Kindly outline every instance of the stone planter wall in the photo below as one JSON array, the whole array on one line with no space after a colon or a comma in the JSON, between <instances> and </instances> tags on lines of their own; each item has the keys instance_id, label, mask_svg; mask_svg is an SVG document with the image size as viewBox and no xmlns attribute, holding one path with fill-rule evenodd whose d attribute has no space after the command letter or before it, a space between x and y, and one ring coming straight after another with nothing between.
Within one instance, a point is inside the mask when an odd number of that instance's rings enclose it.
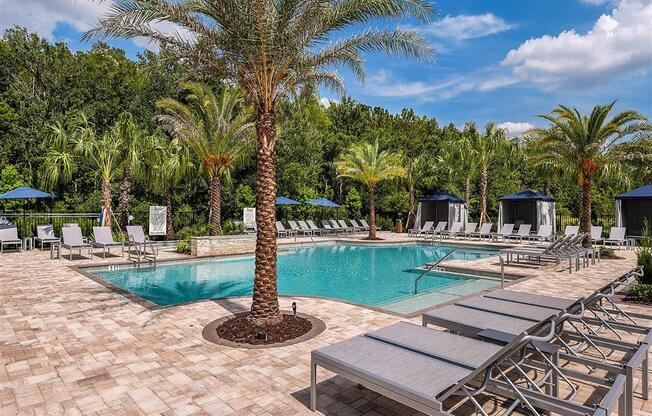
<instances>
[{"instance_id":1,"label":"stone planter wall","mask_svg":"<svg viewBox=\"0 0 652 416\"><path fill-rule=\"evenodd\" d=\"M191 240L191 256L218 256L225 255L248 254L255 252L255 235L238 235L236 236L219 236L193 237Z\"/></svg>"}]
</instances>

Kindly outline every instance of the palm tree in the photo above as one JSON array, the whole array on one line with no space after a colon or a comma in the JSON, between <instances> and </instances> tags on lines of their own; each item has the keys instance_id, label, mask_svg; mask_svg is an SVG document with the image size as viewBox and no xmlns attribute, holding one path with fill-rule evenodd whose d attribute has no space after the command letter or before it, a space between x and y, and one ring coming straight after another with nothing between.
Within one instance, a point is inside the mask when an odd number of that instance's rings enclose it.
<instances>
[{"instance_id":1,"label":"palm tree","mask_svg":"<svg viewBox=\"0 0 652 416\"><path fill-rule=\"evenodd\" d=\"M531 130L529 134L542 151L532 160L536 164L546 164L576 177L581 188L580 221L580 232L590 232L591 222L592 186L597 175L613 175L623 178L624 162L635 155L616 146L627 136L650 130L650 125L642 114L631 110L620 112L608 120L609 115L616 101L606 105L596 105L590 115L583 115L575 108L560 105L549 114L539 116L551 122L550 128L539 128Z\"/></svg>"},{"instance_id":2,"label":"palm tree","mask_svg":"<svg viewBox=\"0 0 652 416\"><path fill-rule=\"evenodd\" d=\"M344 1L316 0L311 1L297 0L276 1L270 0L133 0L115 2L108 15L102 18L97 27L85 34L86 38L95 36L136 38L142 37L161 42L176 49L179 56L214 76L221 75L240 87L256 113L257 152L256 219L257 226L256 261L251 317L258 324L280 323L277 289L276 261L277 257L275 215L276 184L275 180L276 108L278 103L298 91L314 90L315 85L322 84L342 93L342 81L334 68L346 66L361 80L365 74L362 53L378 51L431 60L433 50L416 31L399 28L391 30L363 29L360 33L350 34L358 28L368 26L375 19L415 17L426 22L434 15L434 9L428 0L348 0ZM171 23L184 29L192 35L191 41L175 33L167 34L158 29L162 22ZM329 43L330 36L338 36L337 40Z\"/></svg>"},{"instance_id":3,"label":"palm tree","mask_svg":"<svg viewBox=\"0 0 652 416\"><path fill-rule=\"evenodd\" d=\"M144 145L146 141L141 130L132 115L128 113L124 113L119 118L116 124L116 128L117 140L121 143L122 153L122 162L123 168L120 188L118 213L120 213L120 224L123 228L128 225L129 209L129 200L132 182L134 178L140 177L142 169L144 165L143 161L147 158L148 147Z\"/></svg>"},{"instance_id":4,"label":"palm tree","mask_svg":"<svg viewBox=\"0 0 652 416\"><path fill-rule=\"evenodd\" d=\"M173 99L160 100L155 104L164 113L155 117L163 129L183 142L201 163L202 168L208 177L210 185L210 213L211 235L222 235L221 214L221 191L222 179L227 178L248 147L254 126L250 119L250 113L244 109L241 95L234 89L224 87L219 95L215 95L209 86L201 83L188 82L181 85L182 89L188 92L183 103Z\"/></svg>"},{"instance_id":5,"label":"palm tree","mask_svg":"<svg viewBox=\"0 0 652 416\"><path fill-rule=\"evenodd\" d=\"M366 185L368 189L369 198L370 220L369 234L368 239L374 240L378 238L376 236L375 217L375 190L379 182L405 176L405 170L401 165L401 158L398 154L385 151L380 151L378 141L374 143L365 143L353 145L347 152L343 153L335 163L337 173L339 177L347 177Z\"/></svg>"},{"instance_id":6,"label":"palm tree","mask_svg":"<svg viewBox=\"0 0 652 416\"><path fill-rule=\"evenodd\" d=\"M416 186L420 179L427 174L430 169L430 161L424 154L412 159L406 158L403 162L405 173L404 182L408 195L408 212L406 224L407 229L413 228L416 217L415 192Z\"/></svg>"},{"instance_id":7,"label":"palm tree","mask_svg":"<svg viewBox=\"0 0 652 416\"><path fill-rule=\"evenodd\" d=\"M170 139L166 137L159 136L152 138L153 143L151 145L152 150L149 154L147 166L147 176L152 187L163 196L164 202L167 209L166 222L166 234L168 239L173 239L175 234L174 225L174 214L172 202L172 198L174 190L179 184L191 174L195 167L192 162L188 149L179 139L175 138Z\"/></svg>"},{"instance_id":8,"label":"palm tree","mask_svg":"<svg viewBox=\"0 0 652 416\"><path fill-rule=\"evenodd\" d=\"M98 176L101 182L103 225L110 226L113 213L111 205L112 197L112 182L122 167L122 145L120 141L119 123L113 126L102 136L97 135L94 127L83 113L73 119L68 130L60 123L51 126L53 135L46 144L46 150L44 158L44 170L43 181L47 188L57 183L67 182L71 179L73 174L80 166L85 165Z\"/></svg>"},{"instance_id":9,"label":"palm tree","mask_svg":"<svg viewBox=\"0 0 652 416\"><path fill-rule=\"evenodd\" d=\"M451 137L448 137L445 145L445 153L448 167L454 172L460 173L464 180L464 196L466 201L470 206L471 190L471 186L472 180L476 177L479 165L478 154L472 150L471 145L478 134L475 123L469 122L465 124L464 129L461 135L457 132Z\"/></svg>"}]
</instances>

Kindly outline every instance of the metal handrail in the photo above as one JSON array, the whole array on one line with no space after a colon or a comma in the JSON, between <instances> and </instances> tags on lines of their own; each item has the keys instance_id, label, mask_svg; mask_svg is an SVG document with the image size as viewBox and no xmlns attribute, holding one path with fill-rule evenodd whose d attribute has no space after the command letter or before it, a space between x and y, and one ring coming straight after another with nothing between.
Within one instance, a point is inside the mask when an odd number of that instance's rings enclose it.
<instances>
[{"instance_id":1,"label":"metal handrail","mask_svg":"<svg viewBox=\"0 0 652 416\"><path fill-rule=\"evenodd\" d=\"M501 273L501 289L504 289L505 272L504 271L504 260L503 256L499 253L498 252L499 261L500 259Z\"/></svg>"},{"instance_id":2,"label":"metal handrail","mask_svg":"<svg viewBox=\"0 0 652 416\"><path fill-rule=\"evenodd\" d=\"M443 257L432 264L426 264L427 269L423 271L415 280L414 285L414 289L413 294L417 294L418 284L421 278L422 278L426 275L425 274L429 272L439 264L455 252L455 248L449 252Z\"/></svg>"}]
</instances>

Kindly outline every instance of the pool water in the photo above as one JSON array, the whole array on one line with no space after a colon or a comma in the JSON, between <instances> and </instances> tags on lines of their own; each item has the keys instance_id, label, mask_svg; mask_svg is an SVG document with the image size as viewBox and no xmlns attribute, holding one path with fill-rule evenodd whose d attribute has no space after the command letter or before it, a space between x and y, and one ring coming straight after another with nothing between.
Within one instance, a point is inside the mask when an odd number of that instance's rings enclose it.
<instances>
[{"instance_id":1,"label":"pool water","mask_svg":"<svg viewBox=\"0 0 652 416\"><path fill-rule=\"evenodd\" d=\"M421 245L368 246L364 245L339 244L296 249L279 253L277 266L279 294L315 296L340 299L349 302L394 310L390 305L398 305L396 312L409 313L415 308L423 309L424 296L460 285L466 287L482 289L487 286L487 279L476 279L470 276L438 272L431 272L420 281L417 297L413 293L415 280L422 272L416 268L441 258L454 249L449 259L470 260L487 257L497 253L492 249ZM108 269L89 270L95 275L142 298L161 306L165 306L200 300L248 295L252 293L254 270L254 257L245 257L188 261L159 265L154 269L138 271L131 266ZM408 300L418 297L422 300L412 306Z\"/></svg>"}]
</instances>

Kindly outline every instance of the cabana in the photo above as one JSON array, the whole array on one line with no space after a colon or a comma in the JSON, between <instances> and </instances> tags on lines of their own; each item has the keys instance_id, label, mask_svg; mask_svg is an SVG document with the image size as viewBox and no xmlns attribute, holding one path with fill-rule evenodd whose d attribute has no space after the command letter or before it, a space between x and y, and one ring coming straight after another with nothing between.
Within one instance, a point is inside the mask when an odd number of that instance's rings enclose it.
<instances>
[{"instance_id":1,"label":"cabana","mask_svg":"<svg viewBox=\"0 0 652 416\"><path fill-rule=\"evenodd\" d=\"M620 194L615 197L616 213L616 227L626 227L626 235L631 236L641 236L643 231L644 221L647 217L648 223L652 223L652 185L646 185L624 193Z\"/></svg>"},{"instance_id":2,"label":"cabana","mask_svg":"<svg viewBox=\"0 0 652 416\"><path fill-rule=\"evenodd\" d=\"M466 201L463 199L448 193L442 192L425 197L419 200L415 225L420 229L426 221L433 221L435 224L441 221L446 221L449 229L453 222L462 222L464 226L468 221L468 211L466 205Z\"/></svg>"},{"instance_id":3,"label":"cabana","mask_svg":"<svg viewBox=\"0 0 652 416\"><path fill-rule=\"evenodd\" d=\"M556 204L554 198L534 191L529 189L525 189L503 197L499 199L499 208L498 229L501 229L503 224L515 224L517 228L521 224L532 224L531 231L536 232L541 225L551 225L554 233L556 223Z\"/></svg>"}]
</instances>

